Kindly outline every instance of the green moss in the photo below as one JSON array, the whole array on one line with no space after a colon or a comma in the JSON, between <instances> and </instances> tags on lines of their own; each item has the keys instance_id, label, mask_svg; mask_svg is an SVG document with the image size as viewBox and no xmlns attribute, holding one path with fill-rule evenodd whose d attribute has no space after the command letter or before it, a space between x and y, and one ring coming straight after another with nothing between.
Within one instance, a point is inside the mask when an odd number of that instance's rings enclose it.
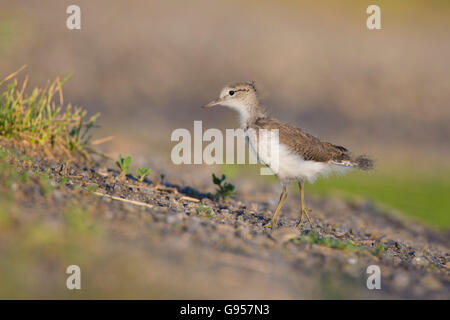
<instances>
[{"instance_id":1,"label":"green moss","mask_svg":"<svg viewBox=\"0 0 450 320\"><path fill-rule=\"evenodd\" d=\"M372 252L372 254L378 257L379 257L384 253L385 249L383 245L379 244L378 244Z\"/></svg>"},{"instance_id":2,"label":"green moss","mask_svg":"<svg viewBox=\"0 0 450 320\"><path fill-rule=\"evenodd\" d=\"M307 243L320 245L335 249L346 251L356 251L360 249L360 248L351 242L347 240L341 241L337 239L330 237L323 237L319 236L316 232L311 232L307 235L302 235L301 237L291 240L295 243Z\"/></svg>"}]
</instances>

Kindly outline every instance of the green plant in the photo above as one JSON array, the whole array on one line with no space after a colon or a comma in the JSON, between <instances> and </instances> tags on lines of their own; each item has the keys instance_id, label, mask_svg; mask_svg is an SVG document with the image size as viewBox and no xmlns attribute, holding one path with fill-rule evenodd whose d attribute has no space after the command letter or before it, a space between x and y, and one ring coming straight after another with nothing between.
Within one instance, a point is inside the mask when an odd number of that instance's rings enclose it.
<instances>
[{"instance_id":1,"label":"green plant","mask_svg":"<svg viewBox=\"0 0 450 320\"><path fill-rule=\"evenodd\" d=\"M206 206L205 207L201 201L198 205L199 215L204 216L208 218L212 217L211 210L211 208Z\"/></svg>"},{"instance_id":2,"label":"green plant","mask_svg":"<svg viewBox=\"0 0 450 320\"><path fill-rule=\"evenodd\" d=\"M373 249L372 254L378 257L379 257L384 254L385 249L383 245L379 244Z\"/></svg>"},{"instance_id":3,"label":"green plant","mask_svg":"<svg viewBox=\"0 0 450 320\"><path fill-rule=\"evenodd\" d=\"M59 183L61 187L62 186L65 186L69 181L68 177L62 177Z\"/></svg>"},{"instance_id":4,"label":"green plant","mask_svg":"<svg viewBox=\"0 0 450 320\"><path fill-rule=\"evenodd\" d=\"M138 178L139 182L143 182L146 176L150 175L152 171L152 169L148 168L137 168L136 171L137 176L138 174Z\"/></svg>"},{"instance_id":5,"label":"green plant","mask_svg":"<svg viewBox=\"0 0 450 320\"><path fill-rule=\"evenodd\" d=\"M323 237L319 236L316 232L312 231L307 236L303 235L297 239L293 239L293 242L296 243L306 242L311 244L315 244L335 249L346 251L356 251L360 249L357 246L348 240L342 241L329 237Z\"/></svg>"},{"instance_id":6,"label":"green plant","mask_svg":"<svg viewBox=\"0 0 450 320\"><path fill-rule=\"evenodd\" d=\"M64 105L62 87L69 77L69 75L61 81L58 77L43 88L34 88L29 95L25 93L28 77L20 84L18 80L14 78L23 68L0 81L0 86L7 84L6 89L0 93L0 135L9 138L17 138L31 143L50 147L54 150L66 154L78 153L89 159L89 153L93 151L88 145L91 137L88 133L95 123L99 115L98 113L85 122L86 111L78 107L73 108L71 104Z\"/></svg>"},{"instance_id":7,"label":"green plant","mask_svg":"<svg viewBox=\"0 0 450 320\"><path fill-rule=\"evenodd\" d=\"M132 161L130 156L123 158L119 153L119 158L117 162L116 160L116 165L118 166L121 171L120 175L119 176L120 179L124 178L126 174L127 174L130 172L130 168L131 162Z\"/></svg>"},{"instance_id":8,"label":"green plant","mask_svg":"<svg viewBox=\"0 0 450 320\"><path fill-rule=\"evenodd\" d=\"M223 199L225 199L230 196L234 194L235 187L232 183L225 182L226 177L223 173L221 178L219 178L213 173L212 175L213 183L218 186L218 188L215 195L214 196L216 199L220 197Z\"/></svg>"}]
</instances>

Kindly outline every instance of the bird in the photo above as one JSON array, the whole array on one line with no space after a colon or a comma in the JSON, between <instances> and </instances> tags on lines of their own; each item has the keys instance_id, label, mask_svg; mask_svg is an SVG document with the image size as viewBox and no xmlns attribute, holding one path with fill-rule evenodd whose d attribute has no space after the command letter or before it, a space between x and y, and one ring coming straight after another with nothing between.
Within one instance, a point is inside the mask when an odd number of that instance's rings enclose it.
<instances>
[{"instance_id":1,"label":"bird","mask_svg":"<svg viewBox=\"0 0 450 320\"><path fill-rule=\"evenodd\" d=\"M277 227L277 220L282 206L287 196L287 189L291 183L298 183L300 196L300 217L297 227L301 229L305 216L312 230L315 229L309 214L312 210L305 207L304 198L304 182L308 181L312 183L320 176L326 176L333 172L344 173L351 169L371 170L374 166L374 161L366 155L353 156L347 148L329 142L323 141L301 129L268 116L266 108L260 104L259 97L254 81L249 82L238 82L227 85L222 89L218 98L206 104L202 108L211 108L217 106L226 106L238 112L240 121L240 127L244 132L250 150L256 154L258 160L268 167L279 180L282 190L275 212L269 222L264 225L269 228ZM277 148L278 163L268 156L269 143L273 143L272 137L267 134L271 129L278 133ZM265 131L265 138L257 137Z\"/></svg>"}]
</instances>

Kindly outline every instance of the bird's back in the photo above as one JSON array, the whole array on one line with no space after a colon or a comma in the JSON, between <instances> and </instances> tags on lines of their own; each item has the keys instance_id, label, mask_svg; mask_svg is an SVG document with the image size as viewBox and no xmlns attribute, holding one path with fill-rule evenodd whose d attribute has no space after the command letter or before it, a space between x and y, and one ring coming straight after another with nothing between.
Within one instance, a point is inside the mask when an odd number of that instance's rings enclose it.
<instances>
[{"instance_id":1,"label":"bird's back","mask_svg":"<svg viewBox=\"0 0 450 320\"><path fill-rule=\"evenodd\" d=\"M305 132L301 129L285 123L273 118L259 118L251 126L254 130L264 129L268 130L279 129L279 139L280 143L286 145L292 152L302 156L304 160L310 160L318 162L341 162L350 161L351 159L349 152L345 147L335 145L331 143L323 141Z\"/></svg>"}]
</instances>

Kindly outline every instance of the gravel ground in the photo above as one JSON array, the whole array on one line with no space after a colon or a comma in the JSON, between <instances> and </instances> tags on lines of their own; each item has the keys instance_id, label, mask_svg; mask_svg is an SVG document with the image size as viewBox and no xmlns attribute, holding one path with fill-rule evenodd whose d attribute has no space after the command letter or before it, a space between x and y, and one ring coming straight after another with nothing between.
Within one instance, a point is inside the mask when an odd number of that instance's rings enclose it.
<instances>
[{"instance_id":1,"label":"gravel ground","mask_svg":"<svg viewBox=\"0 0 450 320\"><path fill-rule=\"evenodd\" d=\"M85 298L105 297L110 298L257 298L284 299L323 298L450 299L449 233L440 233L382 210L365 201L351 201L335 198L307 198L316 229L313 233L307 224L300 230L295 227L299 215L297 194L291 193L283 208L278 228L271 230L263 226L269 220L278 200L277 189L244 182L238 185L238 193L227 200L213 201L205 195L209 189L201 187L207 184L211 185L209 168L173 168L162 165L154 169L153 178L165 171L167 178L159 182L146 180L141 183L129 175L123 180L118 179L119 172L107 166L109 162L87 164L81 161L65 164L40 152L14 146L5 141L0 141L4 147L17 150L19 160L24 153L33 157L33 162L18 160L14 163L20 171L47 172L52 185L64 185L44 196L37 183L16 188L16 198L27 197L20 202L20 213L15 217L20 224L40 212L38 219L60 219L61 207L69 201L77 201L92 212L92 217L103 229L101 240L88 242L90 261L85 263L91 275L83 290ZM367 275L366 270L369 265L378 265L381 270L381 290L369 290L366 286ZM53 273L45 269L43 276L49 284L41 296L54 297L60 291L51 288ZM198 200L208 209L200 209ZM135 203L122 201L117 198L139 202ZM0 257L5 252L0 244ZM32 290L30 297L40 294Z\"/></svg>"}]
</instances>

